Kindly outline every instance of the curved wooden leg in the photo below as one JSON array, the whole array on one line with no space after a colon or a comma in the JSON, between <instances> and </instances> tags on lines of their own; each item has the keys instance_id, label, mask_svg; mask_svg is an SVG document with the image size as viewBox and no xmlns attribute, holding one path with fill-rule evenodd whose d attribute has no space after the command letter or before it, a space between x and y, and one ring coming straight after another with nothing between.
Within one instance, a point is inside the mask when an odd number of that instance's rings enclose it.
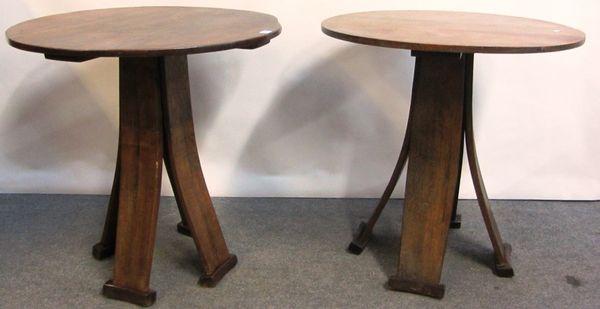
<instances>
[{"instance_id":1,"label":"curved wooden leg","mask_svg":"<svg viewBox=\"0 0 600 309\"><path fill-rule=\"evenodd\" d=\"M118 208L119 183L120 165L120 161L119 159L120 155L118 150L113 183L108 205L102 236L100 242L94 245L92 252L94 258L98 260L102 260L113 255L115 250L116 232L117 228Z\"/></svg>"},{"instance_id":2,"label":"curved wooden leg","mask_svg":"<svg viewBox=\"0 0 600 309\"><path fill-rule=\"evenodd\" d=\"M465 131L468 160L475 189L478 201L488 233L494 249L495 260L494 271L497 276L504 277L510 277L514 276L514 271L511 265L510 257L511 251L511 246L507 243L503 243L500 233L493 215L485 187L483 181L477 157L474 137L472 103L472 90L473 54L467 57L467 75L466 84L468 88L465 97Z\"/></svg>"},{"instance_id":3,"label":"curved wooden leg","mask_svg":"<svg viewBox=\"0 0 600 309\"><path fill-rule=\"evenodd\" d=\"M191 107L187 60L187 56L167 56L162 59L163 83L163 97L162 101L165 127L165 138L167 154L165 158L171 172L170 177L175 194L186 219L200 257L201 268L203 273L199 283L204 286L214 287L218 282L237 262L237 258L229 252L207 189L201 168L195 138Z\"/></svg>"},{"instance_id":4,"label":"curved wooden leg","mask_svg":"<svg viewBox=\"0 0 600 309\"><path fill-rule=\"evenodd\" d=\"M181 220L177 225L177 232L183 235L191 237L191 233L189 229L183 208L183 202L180 195L175 194L176 201ZM171 161L168 155L168 149L166 149L167 142L165 143L164 156L164 161L167 173L174 193L177 191L175 186L176 180L174 177L173 168L171 165ZM166 137L166 131L165 134Z\"/></svg>"},{"instance_id":5,"label":"curved wooden leg","mask_svg":"<svg viewBox=\"0 0 600 309\"><path fill-rule=\"evenodd\" d=\"M358 255L363 251L367 244L372 233L374 227L382 212L390 198L397 183L408 158L409 144L409 137L410 133L408 129L409 125L408 125L399 157L391 177L381 198L376 208L370 217L367 223L361 222L359 225L357 233L352 242L348 245L347 250L350 253ZM409 116L409 124L410 122L410 114Z\"/></svg>"},{"instance_id":6,"label":"curved wooden leg","mask_svg":"<svg viewBox=\"0 0 600 309\"><path fill-rule=\"evenodd\" d=\"M461 139L461 144L459 156L459 166L461 167L458 171L458 177L459 181L456 187L456 189L453 208L451 218L450 225L450 229L460 229L461 225L462 216L458 212L458 206L459 194L461 174L461 171L463 159L464 143L464 138Z\"/></svg>"},{"instance_id":7,"label":"curved wooden leg","mask_svg":"<svg viewBox=\"0 0 600 309\"><path fill-rule=\"evenodd\" d=\"M118 210L118 205L119 183L120 155L117 155L117 159L112 188L107 209L103 231L101 239L98 243L93 246L92 251L93 257L98 260L102 260L111 256L114 254L116 237ZM181 234L188 236L191 236L182 210L180 201L177 201L178 209L181 217L181 221L177 226L177 231ZM169 160L165 157L164 161L168 175L172 184L171 174L172 174ZM164 153L166 157L166 151Z\"/></svg>"},{"instance_id":8,"label":"curved wooden leg","mask_svg":"<svg viewBox=\"0 0 600 309\"><path fill-rule=\"evenodd\" d=\"M149 287L160 195L163 152L163 134L160 85L161 75L158 58L150 57L146 58L120 58L120 116L119 157L120 166L119 177L118 225L115 252L113 276L103 287L103 294L108 297L133 303L143 306L148 306L154 303L157 294Z\"/></svg>"}]
</instances>

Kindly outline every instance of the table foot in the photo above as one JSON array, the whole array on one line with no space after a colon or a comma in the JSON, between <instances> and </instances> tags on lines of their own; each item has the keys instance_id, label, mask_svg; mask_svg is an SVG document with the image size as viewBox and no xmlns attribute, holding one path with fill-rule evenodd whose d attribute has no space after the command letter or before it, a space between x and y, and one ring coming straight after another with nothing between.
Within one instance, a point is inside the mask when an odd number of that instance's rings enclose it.
<instances>
[{"instance_id":1,"label":"table foot","mask_svg":"<svg viewBox=\"0 0 600 309\"><path fill-rule=\"evenodd\" d=\"M95 244L92 249L92 253L93 257L97 260L103 260L114 255L115 248L114 244L110 245L105 244L105 243L100 242L96 244Z\"/></svg>"},{"instance_id":2,"label":"table foot","mask_svg":"<svg viewBox=\"0 0 600 309\"><path fill-rule=\"evenodd\" d=\"M442 284L430 284L416 281L404 280L397 276L392 276L387 280L387 285L388 289L396 291L406 292L428 296L433 298L440 299L444 297L445 291L445 286Z\"/></svg>"},{"instance_id":3,"label":"table foot","mask_svg":"<svg viewBox=\"0 0 600 309\"><path fill-rule=\"evenodd\" d=\"M150 306L154 304L156 299L156 292L152 290L144 291L139 291L122 287L117 286L113 284L111 279L104 284L103 288L102 293L105 297L118 300L127 302L141 306L146 307Z\"/></svg>"},{"instance_id":4,"label":"table foot","mask_svg":"<svg viewBox=\"0 0 600 309\"><path fill-rule=\"evenodd\" d=\"M498 277L509 278L514 277L514 270L511 264L511 258L512 248L510 244L506 243L503 244L504 250L504 259L499 261L496 257L493 270Z\"/></svg>"},{"instance_id":5,"label":"table foot","mask_svg":"<svg viewBox=\"0 0 600 309\"><path fill-rule=\"evenodd\" d=\"M232 254L226 261L216 268L212 274L208 275L201 275L198 284L204 287L215 287L218 283L230 270L234 268L237 263L237 256Z\"/></svg>"},{"instance_id":6,"label":"table foot","mask_svg":"<svg viewBox=\"0 0 600 309\"><path fill-rule=\"evenodd\" d=\"M184 221L182 221L177 224L177 232L180 234L191 237L192 236L190 231L187 225Z\"/></svg>"},{"instance_id":7,"label":"table foot","mask_svg":"<svg viewBox=\"0 0 600 309\"><path fill-rule=\"evenodd\" d=\"M370 233L366 228L368 223L362 222L359 225L358 232L354 239L352 241L348 246L347 248L347 252L352 253L350 254L360 255L363 251L369 241Z\"/></svg>"},{"instance_id":8,"label":"table foot","mask_svg":"<svg viewBox=\"0 0 600 309\"><path fill-rule=\"evenodd\" d=\"M460 229L461 227L461 223L462 217L460 214L456 214L451 220L450 225L450 229Z\"/></svg>"}]
</instances>

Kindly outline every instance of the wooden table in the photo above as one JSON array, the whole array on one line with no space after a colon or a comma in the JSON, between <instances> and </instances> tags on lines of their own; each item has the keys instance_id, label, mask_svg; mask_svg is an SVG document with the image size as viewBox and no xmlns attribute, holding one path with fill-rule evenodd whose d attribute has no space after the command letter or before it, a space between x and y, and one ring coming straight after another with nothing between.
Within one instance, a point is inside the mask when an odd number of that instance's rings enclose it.
<instances>
[{"instance_id":1,"label":"wooden table","mask_svg":"<svg viewBox=\"0 0 600 309\"><path fill-rule=\"evenodd\" d=\"M390 289L421 294L442 299L445 289L440 281L449 227L460 228L460 219L456 212L464 143L466 139L467 156L478 200L493 247L495 260L494 271L500 277L512 277L514 273L510 260L511 246L503 242L491 210L480 171L475 148L472 112L473 60L475 53L537 53L563 50L578 47L584 43L585 34L577 30L557 24L537 20L497 15L456 12L422 11L381 11L349 14L326 19L322 24L322 32L335 38L356 43L393 48L409 49L416 58L411 105L406 133L398 161L385 191L369 221L361 223L357 234L347 249L352 253L360 254L365 247L375 224L391 195L406 162L409 157L397 274L390 277L387 284Z\"/></svg>"},{"instance_id":2,"label":"wooden table","mask_svg":"<svg viewBox=\"0 0 600 309\"><path fill-rule=\"evenodd\" d=\"M138 7L84 11L43 17L18 24L5 31L9 44L20 49L42 53L49 59L79 62L99 57L119 57L120 122L118 155L114 180L102 240L94 248L94 256L99 259L115 254L113 278L103 286L103 294L108 297L146 306L154 303L156 294L149 286L160 193L162 165L164 161L183 221L178 229L191 235L198 251L202 273L200 285L213 286L236 264L237 258L229 252L221 231L202 173L196 145L191 108L187 61L187 54L210 52L237 48L252 49L265 45L280 33L281 28L276 18L269 15L246 11L206 8L182 7Z\"/></svg>"}]
</instances>

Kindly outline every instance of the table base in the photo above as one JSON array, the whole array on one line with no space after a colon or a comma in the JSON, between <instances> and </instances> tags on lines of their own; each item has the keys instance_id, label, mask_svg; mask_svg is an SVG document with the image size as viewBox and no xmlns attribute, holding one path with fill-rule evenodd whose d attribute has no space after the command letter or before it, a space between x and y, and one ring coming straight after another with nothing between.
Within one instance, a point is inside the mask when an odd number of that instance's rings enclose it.
<instances>
[{"instance_id":1,"label":"table base","mask_svg":"<svg viewBox=\"0 0 600 309\"><path fill-rule=\"evenodd\" d=\"M514 272L510 262L511 245L503 243L488 200L477 158L473 131L472 108L473 54L438 53L432 52L412 52L416 59L412 98L406 133L398 161L387 186L376 208L368 222L361 222L356 235L348 247L349 253L360 254L367 245L375 224L388 201L409 158L398 272L387 281L390 289L420 294L437 298L444 297L444 286L439 284L449 228L460 228L461 217L457 212L458 192L464 145L466 141L468 160L479 204L494 251L495 262L494 273L501 277L513 277Z\"/></svg>"},{"instance_id":2,"label":"table base","mask_svg":"<svg viewBox=\"0 0 600 309\"><path fill-rule=\"evenodd\" d=\"M111 279L104 284L102 292L108 298L121 300L141 306L146 307L153 305L156 299L156 292L153 290L149 290L145 292L142 292L117 286L116 287L113 283Z\"/></svg>"},{"instance_id":3,"label":"table base","mask_svg":"<svg viewBox=\"0 0 600 309\"><path fill-rule=\"evenodd\" d=\"M442 284L429 284L417 281L410 281L404 280L397 276L390 276L387 282L387 286L390 290L413 293L418 294L425 295L430 297L440 299L444 297L445 291L445 286Z\"/></svg>"},{"instance_id":4,"label":"table base","mask_svg":"<svg viewBox=\"0 0 600 309\"><path fill-rule=\"evenodd\" d=\"M190 97L187 56L173 56L138 58L120 58L120 121L118 159L102 239L93 249L94 258L102 259L115 254L113 277L103 288L103 294L108 297L146 306L154 302L156 293L149 288L150 277L158 211L163 159L173 189L182 221L178 226L179 231L192 237L200 258L201 274L199 282L201 286L214 287L225 274L237 264L237 257L229 253L203 177L195 139Z\"/></svg>"}]
</instances>

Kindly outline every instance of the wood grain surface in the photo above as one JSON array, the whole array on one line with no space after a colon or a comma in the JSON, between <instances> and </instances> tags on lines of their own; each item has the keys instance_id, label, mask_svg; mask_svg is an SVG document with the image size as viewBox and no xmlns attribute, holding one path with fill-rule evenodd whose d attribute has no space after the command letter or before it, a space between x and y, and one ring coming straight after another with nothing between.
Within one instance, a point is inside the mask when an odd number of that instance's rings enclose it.
<instances>
[{"instance_id":1,"label":"wood grain surface","mask_svg":"<svg viewBox=\"0 0 600 309\"><path fill-rule=\"evenodd\" d=\"M82 11L48 16L30 20L16 25L6 30L6 36L10 45L17 48L30 51L44 53L56 58L81 57L160 56L165 55L198 53L224 50L234 48L256 48L266 44L280 33L281 27L276 18L270 15L247 11L211 8L187 7L133 7Z\"/></svg>"},{"instance_id":2,"label":"wood grain surface","mask_svg":"<svg viewBox=\"0 0 600 309\"><path fill-rule=\"evenodd\" d=\"M424 53L417 55L411 107L414 109L411 118L409 155L405 196L402 224L400 252L397 276L403 280L422 283L434 286L439 284L441 275L450 221L459 180L460 161L459 156L462 145L464 82L465 67L464 58L456 54Z\"/></svg>"},{"instance_id":3,"label":"wood grain surface","mask_svg":"<svg viewBox=\"0 0 600 309\"><path fill-rule=\"evenodd\" d=\"M362 44L423 51L476 53L532 53L556 51L578 47L585 42L585 34L578 30L559 24L532 19L517 17L475 13L431 11L377 11L348 14L329 18L322 23L322 29L325 34L339 39Z\"/></svg>"},{"instance_id":4,"label":"wood grain surface","mask_svg":"<svg viewBox=\"0 0 600 309\"><path fill-rule=\"evenodd\" d=\"M120 100L119 165L126 168L120 168L119 177L118 210L118 222L112 283L116 286L145 293L149 292L149 286L156 232L161 184L163 149L163 134L160 83L160 68L156 58L121 58L120 63Z\"/></svg>"}]
</instances>

